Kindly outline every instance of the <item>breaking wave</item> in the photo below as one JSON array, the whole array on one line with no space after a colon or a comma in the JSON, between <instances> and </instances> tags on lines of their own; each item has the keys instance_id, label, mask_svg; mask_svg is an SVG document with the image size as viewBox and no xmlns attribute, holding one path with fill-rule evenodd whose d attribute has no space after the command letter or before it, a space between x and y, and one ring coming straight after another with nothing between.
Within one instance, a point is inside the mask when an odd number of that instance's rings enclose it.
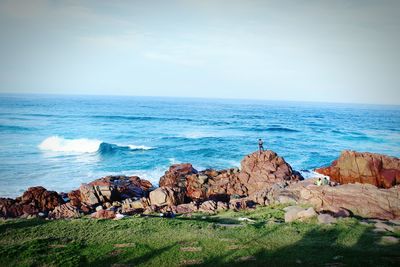
<instances>
[{"instance_id":1,"label":"breaking wave","mask_svg":"<svg viewBox=\"0 0 400 267\"><path fill-rule=\"evenodd\" d=\"M142 150L150 150L154 148L142 145L122 145L106 143L96 139L88 139L84 138L78 139L66 139L62 137L56 136L52 136L47 138L38 145L39 149L46 151L60 152L79 153L93 153L97 152L101 154L112 152L119 150L129 150L133 151Z\"/></svg>"}]
</instances>

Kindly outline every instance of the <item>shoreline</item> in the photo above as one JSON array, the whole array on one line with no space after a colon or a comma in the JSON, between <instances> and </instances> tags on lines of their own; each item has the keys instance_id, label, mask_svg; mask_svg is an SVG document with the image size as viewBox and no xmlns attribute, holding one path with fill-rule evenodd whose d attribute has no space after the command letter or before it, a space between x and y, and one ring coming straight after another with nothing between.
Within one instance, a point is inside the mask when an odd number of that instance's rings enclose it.
<instances>
[{"instance_id":1,"label":"shoreline","mask_svg":"<svg viewBox=\"0 0 400 267\"><path fill-rule=\"evenodd\" d=\"M77 218L89 213L93 217L102 217L113 218L120 216L139 213L150 214L156 212L186 213L200 210L212 212L229 209L237 210L251 208L258 205L265 206L275 203L307 203L312 205L317 211L339 213L345 211L363 216L373 216L384 219L400 217L400 200L394 200L384 204L381 198L382 194L396 194L399 189L396 185L400 176L400 162L398 158L390 157L376 154L347 151L342 152L341 156L328 167L315 169L319 177L330 176L334 184L344 184L339 186L314 186L313 182L319 178L309 179L304 179L300 172L296 171L281 157L272 151L268 150L262 153L256 152L244 157L241 163L241 168L234 168L222 170L209 169L198 171L189 163L184 163L172 165L159 180L159 188L148 181L137 176L108 176L83 184L79 188L66 193L58 193L54 191L49 191L40 186L30 188L21 196L15 199L5 198L0 198L0 217L20 217L24 218L41 217L57 219L62 218ZM352 203L346 205L348 190L353 190L355 195L367 190L370 194L377 207L360 211L356 206L364 204L358 202L357 196L353 196ZM360 177L364 177L367 184L353 184L360 181L353 177L344 178L335 176L338 172L351 173L351 170L339 169L342 161L345 168L352 168L351 162L358 163L354 166L363 173L359 173ZM346 206L341 206L334 203L314 201L328 193L337 195L337 202ZM365 173L370 173L378 168L368 164L367 158L373 163L378 159L382 161L381 168L375 177L365 178ZM380 189L374 186L377 182L381 187L388 189ZM386 165L395 169L383 169ZM362 163L365 169L359 169ZM313 192L317 196L312 196L309 192Z\"/></svg>"}]
</instances>

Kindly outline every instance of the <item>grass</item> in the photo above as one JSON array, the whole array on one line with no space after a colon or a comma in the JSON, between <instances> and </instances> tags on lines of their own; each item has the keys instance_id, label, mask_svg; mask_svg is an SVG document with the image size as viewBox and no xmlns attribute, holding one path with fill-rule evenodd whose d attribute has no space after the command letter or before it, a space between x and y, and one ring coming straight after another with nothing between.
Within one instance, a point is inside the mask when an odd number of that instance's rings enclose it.
<instances>
[{"instance_id":1,"label":"grass","mask_svg":"<svg viewBox=\"0 0 400 267\"><path fill-rule=\"evenodd\" d=\"M190 217L181 216L174 219L151 217L131 217L121 220L93 220L89 218L49 221L36 219L28 220L8 220L0 222L0 266L177 266L184 265L215 266L400 266L400 245L383 245L378 241L386 233L374 233L372 226L361 224L354 218L340 219L336 225L318 225L315 220L304 222L282 223L284 213L282 206L262 207L252 211L233 212L229 211L214 215L196 214ZM240 217L251 218L255 223L243 223L236 219Z\"/></svg>"}]
</instances>

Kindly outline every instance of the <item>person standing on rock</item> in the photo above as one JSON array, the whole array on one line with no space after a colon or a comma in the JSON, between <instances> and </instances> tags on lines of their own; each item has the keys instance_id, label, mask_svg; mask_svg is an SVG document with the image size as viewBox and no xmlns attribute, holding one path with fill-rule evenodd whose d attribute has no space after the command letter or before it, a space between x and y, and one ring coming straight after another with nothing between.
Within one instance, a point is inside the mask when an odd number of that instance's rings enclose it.
<instances>
[{"instance_id":1,"label":"person standing on rock","mask_svg":"<svg viewBox=\"0 0 400 267\"><path fill-rule=\"evenodd\" d=\"M262 139L259 139L258 143L259 147L259 149L260 155L264 150L263 143Z\"/></svg>"}]
</instances>

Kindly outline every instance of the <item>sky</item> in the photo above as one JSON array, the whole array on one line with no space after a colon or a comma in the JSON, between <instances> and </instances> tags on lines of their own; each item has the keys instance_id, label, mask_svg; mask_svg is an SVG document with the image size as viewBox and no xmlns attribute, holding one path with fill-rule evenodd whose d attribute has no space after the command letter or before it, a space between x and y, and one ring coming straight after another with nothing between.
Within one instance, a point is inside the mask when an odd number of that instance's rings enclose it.
<instances>
[{"instance_id":1,"label":"sky","mask_svg":"<svg viewBox=\"0 0 400 267\"><path fill-rule=\"evenodd\" d=\"M98 1L0 0L0 93L43 93L188 97L256 99L387 104L400 105L400 1L373 0L239 0L194 0Z\"/></svg>"}]
</instances>

